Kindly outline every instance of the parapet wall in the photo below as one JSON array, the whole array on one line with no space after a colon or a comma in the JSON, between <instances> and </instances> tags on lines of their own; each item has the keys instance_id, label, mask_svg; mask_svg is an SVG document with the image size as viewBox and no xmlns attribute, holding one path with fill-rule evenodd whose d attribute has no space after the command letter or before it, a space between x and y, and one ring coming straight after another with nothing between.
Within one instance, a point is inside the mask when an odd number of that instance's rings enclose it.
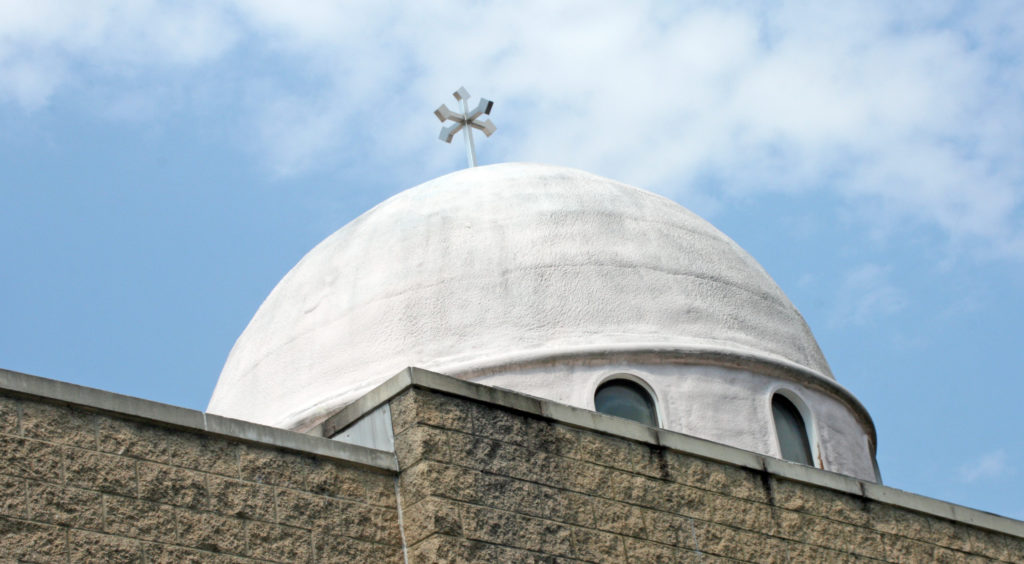
<instances>
[{"instance_id":1,"label":"parapet wall","mask_svg":"<svg viewBox=\"0 0 1024 564\"><path fill-rule=\"evenodd\" d=\"M402 562L401 534L398 523L393 456L322 439L210 416L201 413L0 370L0 562L144 562L148 563L341 562Z\"/></svg>"},{"instance_id":2,"label":"parapet wall","mask_svg":"<svg viewBox=\"0 0 1024 564\"><path fill-rule=\"evenodd\" d=\"M1024 523L611 417L410 368L354 403L319 427L322 433L393 445L393 453L271 428L0 370L0 562L357 562L424 563L447 562L879 562L1024 562ZM344 432L384 413L370 434Z\"/></svg>"},{"instance_id":3,"label":"parapet wall","mask_svg":"<svg viewBox=\"0 0 1024 564\"><path fill-rule=\"evenodd\" d=\"M1024 562L1024 523L918 496L890 488L650 428L635 423L414 370L407 386L389 399L396 450L401 469L400 488L409 558L413 562L759 562Z\"/></svg>"}]
</instances>

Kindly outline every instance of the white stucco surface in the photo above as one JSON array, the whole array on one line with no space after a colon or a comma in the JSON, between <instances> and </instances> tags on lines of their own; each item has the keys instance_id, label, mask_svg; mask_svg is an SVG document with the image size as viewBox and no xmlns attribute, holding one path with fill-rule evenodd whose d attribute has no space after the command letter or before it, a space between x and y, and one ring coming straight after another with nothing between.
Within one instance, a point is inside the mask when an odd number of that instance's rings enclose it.
<instances>
[{"instance_id":1,"label":"white stucco surface","mask_svg":"<svg viewBox=\"0 0 1024 564\"><path fill-rule=\"evenodd\" d=\"M796 309L754 259L707 222L667 198L578 170L543 165L510 163L462 170L402 192L373 208L317 245L280 282L263 303L231 351L209 405L209 412L287 428L301 428L330 414L405 367L416 366L455 376L494 382L514 390L561 401L566 374L530 372L539 364L557 365L560 357L597 367L623 355L642 356L644 366L689 364L751 368L769 383L794 376L834 402L853 424L835 431L845 445L864 440L871 432L866 412L834 379L813 335ZM772 455L768 432L738 420L737 413L764 419L763 394L751 395L751 369L742 384L732 384L732 373L699 372L704 380L717 382L711 389L691 378L678 378L665 408L683 431ZM592 408L592 398L573 397L565 403ZM832 417L830 409L821 408L822 418ZM711 401L703 412L693 406Z\"/></svg>"}]
</instances>

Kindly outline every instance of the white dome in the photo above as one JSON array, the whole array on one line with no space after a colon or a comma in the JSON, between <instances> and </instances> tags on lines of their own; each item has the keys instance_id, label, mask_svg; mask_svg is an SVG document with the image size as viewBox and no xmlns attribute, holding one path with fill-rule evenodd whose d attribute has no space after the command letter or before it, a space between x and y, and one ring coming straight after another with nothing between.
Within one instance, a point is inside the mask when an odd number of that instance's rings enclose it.
<instances>
[{"instance_id":1,"label":"white dome","mask_svg":"<svg viewBox=\"0 0 1024 564\"><path fill-rule=\"evenodd\" d=\"M516 163L466 169L428 182L394 196L340 229L309 252L271 292L231 351L209 405L209 412L293 429L328 415L405 367L416 366L460 377L491 374L526 363L569 356L627 353L710 359L717 365L755 365L799 373L834 392L839 389L810 330L789 300L753 258L709 223L669 199L576 169Z\"/></svg>"}]
</instances>

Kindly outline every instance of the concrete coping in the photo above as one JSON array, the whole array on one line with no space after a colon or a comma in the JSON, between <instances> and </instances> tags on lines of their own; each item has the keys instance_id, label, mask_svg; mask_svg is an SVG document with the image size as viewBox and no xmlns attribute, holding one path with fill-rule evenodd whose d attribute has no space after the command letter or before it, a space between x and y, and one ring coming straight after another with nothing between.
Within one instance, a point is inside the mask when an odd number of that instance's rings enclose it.
<instances>
[{"instance_id":1,"label":"concrete coping","mask_svg":"<svg viewBox=\"0 0 1024 564\"><path fill-rule=\"evenodd\" d=\"M151 423L241 441L246 443L272 447L356 464L393 472L399 471L394 453L334 441L320 437L205 413L198 411L21 373L0 369L0 394L35 399L45 402L63 404Z\"/></svg>"},{"instance_id":2,"label":"concrete coping","mask_svg":"<svg viewBox=\"0 0 1024 564\"><path fill-rule=\"evenodd\" d=\"M470 382L417 368L410 367L397 374L324 421L318 430L326 437L335 435L410 387L415 387L502 407L571 426L687 453L706 459L767 473L778 478L843 492L879 502L989 530L1024 538L1024 522L820 469L798 464L675 432L507 390Z\"/></svg>"}]
</instances>

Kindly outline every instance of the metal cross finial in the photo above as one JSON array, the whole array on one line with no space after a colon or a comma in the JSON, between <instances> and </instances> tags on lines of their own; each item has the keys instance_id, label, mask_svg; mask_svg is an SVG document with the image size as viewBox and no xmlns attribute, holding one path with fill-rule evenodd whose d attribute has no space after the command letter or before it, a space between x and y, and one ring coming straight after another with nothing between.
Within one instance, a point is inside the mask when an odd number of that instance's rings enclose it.
<instances>
[{"instance_id":1,"label":"metal cross finial","mask_svg":"<svg viewBox=\"0 0 1024 564\"><path fill-rule=\"evenodd\" d=\"M472 132L472 128L480 129L489 138L496 130L496 126L488 119L477 121L481 115L489 115L493 106L493 102L482 98L473 110L469 112L467 102L470 95L463 86L452 94L460 103L461 113L452 112L444 103L433 112L442 123L449 120L453 121L453 124L442 127L439 138L449 144L455 135L461 130L463 131L467 149L467 156L470 168L476 166L476 158Z\"/></svg>"}]
</instances>

